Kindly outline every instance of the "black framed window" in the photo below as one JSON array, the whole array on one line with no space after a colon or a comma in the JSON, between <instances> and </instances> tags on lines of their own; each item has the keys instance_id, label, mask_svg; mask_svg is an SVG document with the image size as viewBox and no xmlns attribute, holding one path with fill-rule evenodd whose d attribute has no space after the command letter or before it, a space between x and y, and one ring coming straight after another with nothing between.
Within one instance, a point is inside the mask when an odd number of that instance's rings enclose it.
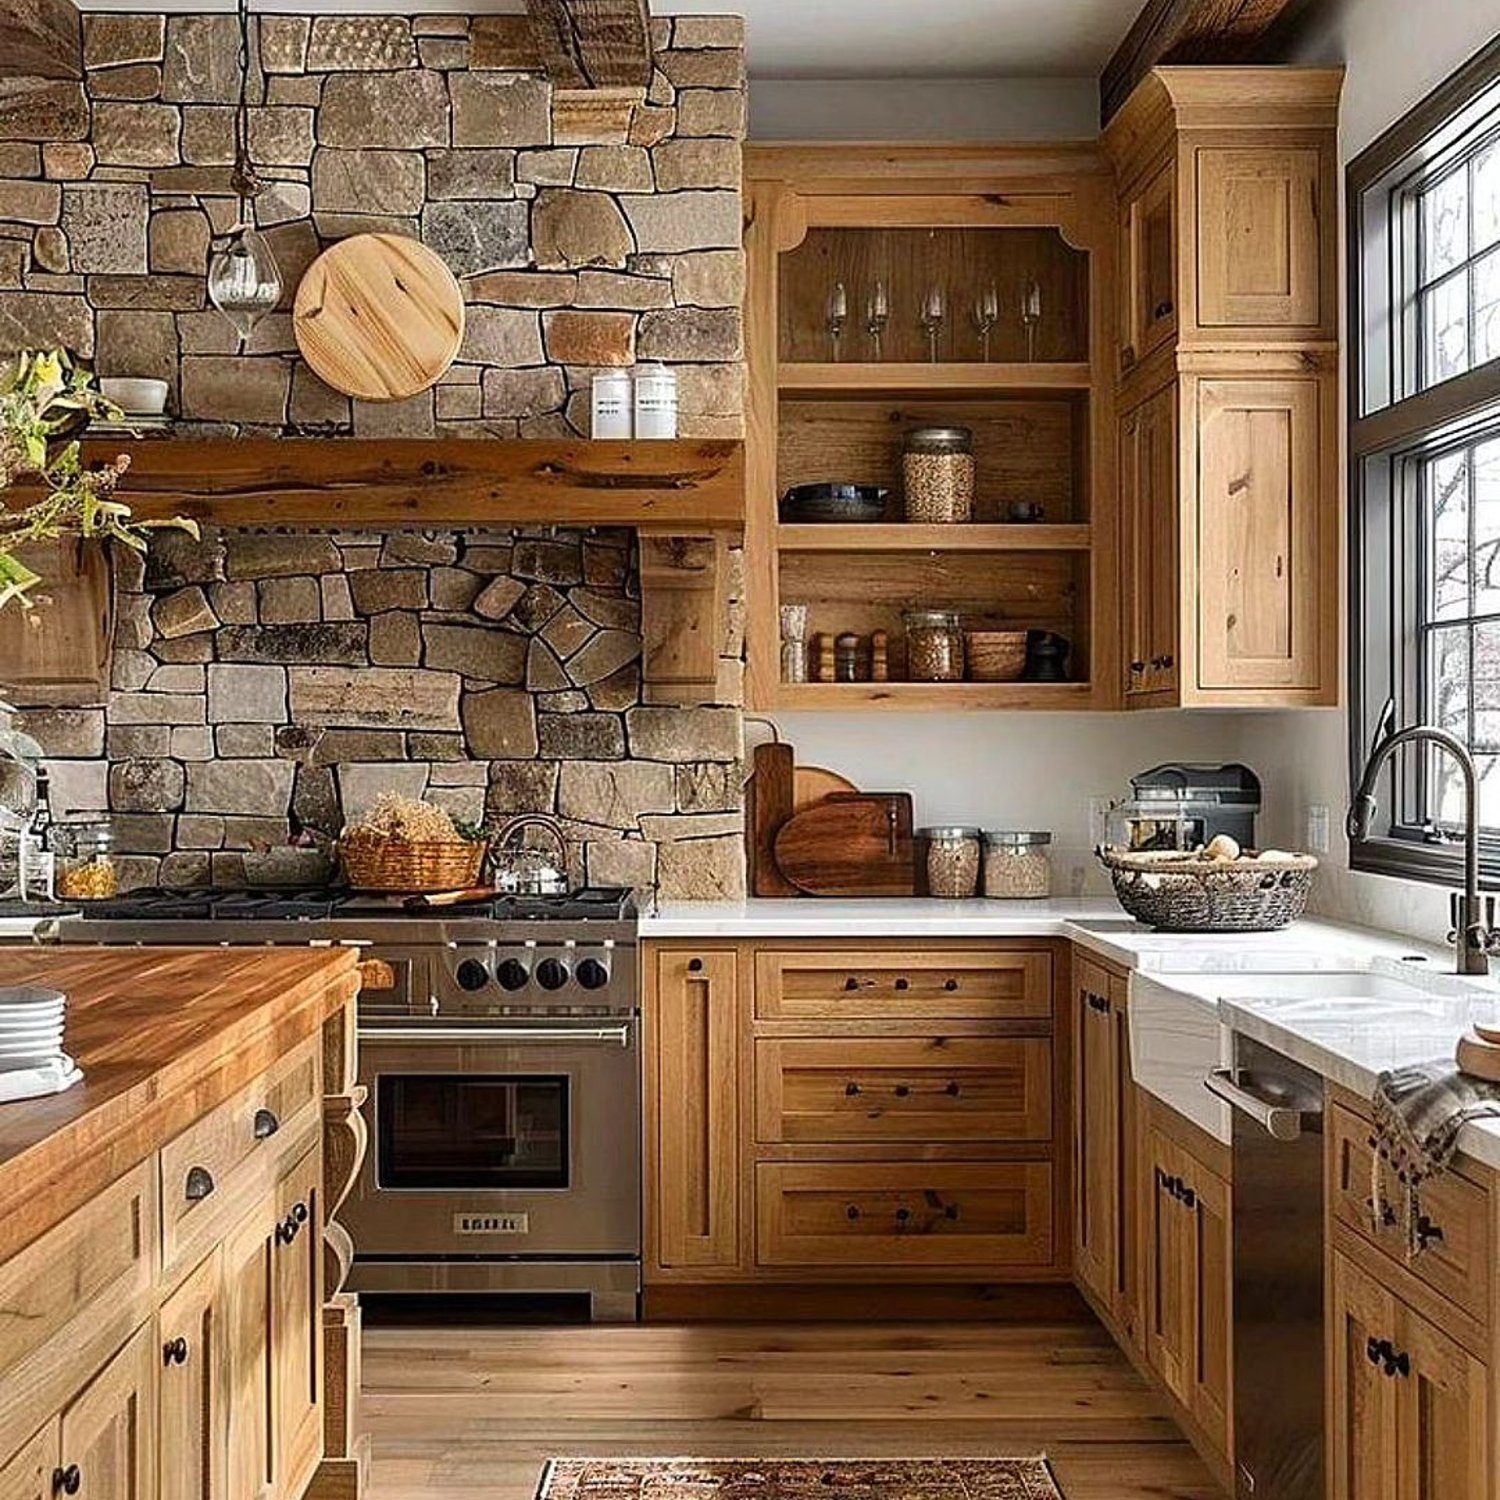
<instances>
[{"instance_id":1,"label":"black framed window","mask_svg":"<svg viewBox=\"0 0 1500 1500\"><path fill-rule=\"evenodd\" d=\"M1486 883L1500 884L1500 45L1499 40L1476 56L1348 167L1350 326L1350 757L1353 782L1383 724L1425 722L1446 728L1470 746L1479 769ZM1458 872L1464 786L1452 759L1420 745L1392 761L1371 835L1350 848L1353 868L1451 882Z\"/></svg>"}]
</instances>

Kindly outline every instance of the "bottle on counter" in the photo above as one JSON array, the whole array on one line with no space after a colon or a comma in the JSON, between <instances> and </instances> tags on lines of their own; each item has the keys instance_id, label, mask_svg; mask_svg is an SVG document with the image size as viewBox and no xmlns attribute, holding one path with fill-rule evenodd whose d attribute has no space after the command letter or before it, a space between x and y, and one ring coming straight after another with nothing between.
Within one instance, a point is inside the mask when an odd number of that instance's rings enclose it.
<instances>
[{"instance_id":1,"label":"bottle on counter","mask_svg":"<svg viewBox=\"0 0 1500 1500\"><path fill-rule=\"evenodd\" d=\"M597 440L612 439L628 439L632 437L632 384L629 372L624 369L610 369L597 372L591 380L591 437Z\"/></svg>"},{"instance_id":2,"label":"bottle on counter","mask_svg":"<svg viewBox=\"0 0 1500 1500\"><path fill-rule=\"evenodd\" d=\"M634 438L639 439L676 439L678 431L678 382L676 372L662 363L647 363L636 366L633 375L634 403Z\"/></svg>"}]
</instances>

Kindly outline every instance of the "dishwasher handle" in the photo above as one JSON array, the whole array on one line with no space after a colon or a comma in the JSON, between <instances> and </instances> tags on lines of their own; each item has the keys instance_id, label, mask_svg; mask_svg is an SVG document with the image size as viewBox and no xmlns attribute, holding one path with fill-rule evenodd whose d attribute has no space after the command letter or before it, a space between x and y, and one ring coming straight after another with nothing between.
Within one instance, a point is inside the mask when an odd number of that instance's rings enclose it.
<instances>
[{"instance_id":1,"label":"dishwasher handle","mask_svg":"<svg viewBox=\"0 0 1500 1500\"><path fill-rule=\"evenodd\" d=\"M415 1024L398 1026L358 1026L358 1039L363 1042L399 1042L409 1044L525 1045L533 1044L604 1043L629 1048L631 1040L630 1025L591 1027L498 1026L448 1027Z\"/></svg>"},{"instance_id":2,"label":"dishwasher handle","mask_svg":"<svg viewBox=\"0 0 1500 1500\"><path fill-rule=\"evenodd\" d=\"M1297 1140L1303 1134L1304 1110L1294 1107L1270 1102L1236 1082L1233 1070L1226 1067L1211 1069L1204 1079L1205 1087L1216 1097L1255 1121L1273 1138L1284 1143Z\"/></svg>"}]
</instances>

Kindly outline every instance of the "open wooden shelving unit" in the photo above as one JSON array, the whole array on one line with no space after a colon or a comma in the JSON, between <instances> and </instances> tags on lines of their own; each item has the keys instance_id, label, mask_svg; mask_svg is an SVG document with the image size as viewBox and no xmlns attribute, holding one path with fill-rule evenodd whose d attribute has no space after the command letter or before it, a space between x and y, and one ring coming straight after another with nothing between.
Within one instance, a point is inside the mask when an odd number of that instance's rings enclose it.
<instances>
[{"instance_id":1,"label":"open wooden shelving unit","mask_svg":"<svg viewBox=\"0 0 1500 1500\"><path fill-rule=\"evenodd\" d=\"M886 710L1080 709L1113 705L1117 692L1117 594L1113 462L1113 305L1115 230L1112 178L1092 148L751 147L746 151L749 269L750 435L747 447L748 699L757 709ZM893 679L906 675L901 613L908 608L956 608L969 626L1054 629L1072 642L1067 683L782 682L778 609L783 601L809 604L809 634L887 631ZM977 473L974 523L958 525L909 524L900 518L902 435L925 424L958 424L974 430ZM790 486L821 480L878 484L890 489L885 520L858 524L781 524L777 499ZM934 361L916 317L923 289L942 284L949 304ZM1001 306L986 362L971 316L974 295L990 281L997 286ZM864 323L864 302L876 276L886 282L890 311L878 362ZM823 308L834 282L845 284L850 313L834 359ZM1043 315L1029 349L1019 314L1022 287L1034 279L1042 290ZM1018 499L1043 503L1043 522L1011 523L1007 506Z\"/></svg>"}]
</instances>

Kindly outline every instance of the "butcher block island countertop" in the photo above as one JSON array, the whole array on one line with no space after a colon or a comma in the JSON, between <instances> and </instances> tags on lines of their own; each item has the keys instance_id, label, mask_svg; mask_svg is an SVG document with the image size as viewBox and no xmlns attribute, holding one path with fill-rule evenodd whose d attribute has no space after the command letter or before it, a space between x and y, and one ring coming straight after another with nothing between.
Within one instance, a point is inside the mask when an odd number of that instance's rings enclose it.
<instances>
[{"instance_id":1,"label":"butcher block island countertop","mask_svg":"<svg viewBox=\"0 0 1500 1500\"><path fill-rule=\"evenodd\" d=\"M226 949L80 948L0 948L0 986L32 982L53 986L67 994L65 1047L84 1072L83 1082L51 1098L0 1104L0 1262L72 1212L322 1027L324 1020L350 1003L360 981L352 949Z\"/></svg>"}]
</instances>

